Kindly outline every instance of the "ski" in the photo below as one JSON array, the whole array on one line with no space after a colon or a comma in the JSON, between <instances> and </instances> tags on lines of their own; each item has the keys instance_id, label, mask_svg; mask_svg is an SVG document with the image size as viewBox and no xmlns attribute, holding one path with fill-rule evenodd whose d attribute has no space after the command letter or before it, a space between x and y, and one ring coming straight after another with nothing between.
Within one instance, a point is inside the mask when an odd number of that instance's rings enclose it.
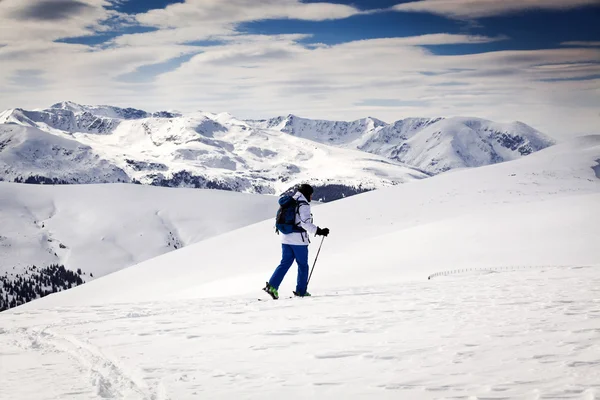
<instances>
[{"instance_id":1,"label":"ski","mask_svg":"<svg viewBox=\"0 0 600 400\"><path fill-rule=\"evenodd\" d=\"M296 293L298 292L293 291L292 294L293 292L294 297L304 298L308 297L312 297L313 296L309 294L307 295L301 295Z\"/></svg>"},{"instance_id":2,"label":"ski","mask_svg":"<svg viewBox=\"0 0 600 400\"><path fill-rule=\"evenodd\" d=\"M291 299L295 297L296 296L288 296L286 297L281 297L277 299L271 299L274 300L280 300ZM270 299L258 298L256 299L259 301L263 301L268 302L266 301L271 301Z\"/></svg>"},{"instance_id":3,"label":"ski","mask_svg":"<svg viewBox=\"0 0 600 400\"><path fill-rule=\"evenodd\" d=\"M266 285L262 290L270 296L273 300L277 300L281 298L280 297L276 297L276 293L271 292L268 288L271 288L270 284L266 281ZM293 296L286 297L284 298L290 299L296 297L301 297L299 298L307 297L311 297L311 295L310 294L306 295L301 295L296 292L297 291L292 291L293 295ZM256 300L261 301L266 301L263 299L259 298Z\"/></svg>"}]
</instances>

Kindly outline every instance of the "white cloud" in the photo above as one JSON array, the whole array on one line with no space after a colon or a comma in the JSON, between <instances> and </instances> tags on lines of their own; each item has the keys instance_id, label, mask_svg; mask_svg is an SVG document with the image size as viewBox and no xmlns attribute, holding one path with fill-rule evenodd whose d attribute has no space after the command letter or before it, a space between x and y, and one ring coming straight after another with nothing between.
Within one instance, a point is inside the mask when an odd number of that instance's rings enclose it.
<instances>
[{"instance_id":1,"label":"white cloud","mask_svg":"<svg viewBox=\"0 0 600 400\"><path fill-rule=\"evenodd\" d=\"M588 47L600 47L600 41L568 41L566 42L562 42L561 45L564 46Z\"/></svg>"},{"instance_id":2,"label":"white cloud","mask_svg":"<svg viewBox=\"0 0 600 400\"><path fill-rule=\"evenodd\" d=\"M491 37L480 35L450 34L443 33L437 34L429 34L417 36L380 39L373 39L369 41L372 43L388 43L396 45L409 46L444 45L449 44L474 44L489 43L508 39L506 36ZM355 43L360 43L360 41L356 41Z\"/></svg>"},{"instance_id":3,"label":"white cloud","mask_svg":"<svg viewBox=\"0 0 600 400\"><path fill-rule=\"evenodd\" d=\"M572 132L591 132L600 122L597 110L600 99L598 80L572 80L552 82L557 79L583 79L598 72L598 65L587 61L600 58L600 51L593 49L565 49L530 51L508 51L456 56L439 56L407 43L471 42L484 39L454 38L449 35L432 38L406 38L367 40L311 49L290 41L266 44L261 42L218 46L207 50L176 70L161 76L158 81L160 97L181 108L187 103L218 111L229 111L242 117L264 117L292 112L312 117L352 119L370 115L389 120L416 115L471 115L503 120L521 119L551 133L562 133L561 128L568 126ZM398 107L365 105L364 99L397 99ZM570 118L577 114L577 121Z\"/></svg>"},{"instance_id":4,"label":"white cloud","mask_svg":"<svg viewBox=\"0 0 600 400\"><path fill-rule=\"evenodd\" d=\"M520 119L550 133L572 133L591 132L599 126L600 80L592 78L599 72L600 50L592 46L562 47L558 49L531 51L502 51L441 57L422 46L452 44L476 44L497 41L506 38L441 33L410 37L363 40L335 45L307 45L300 43L310 35L246 35L235 30L240 22L269 18L303 18L307 19L344 18L361 12L353 7L319 3L306 4L295 0L190 1L139 15L138 20L157 27L158 31L117 36L108 46L95 47L53 42L55 38L93 33L103 28L103 20L114 17L101 0L85 1L90 7L76 5L51 15L60 21L13 22L9 17L17 8L34 4L35 0L0 0L0 43L5 37L5 26L11 26L15 40L0 48L0 109L19 106L30 108L43 107L62 100L70 100L90 104L111 104L144 108L150 110L165 109L227 111L239 117L256 118L291 113L317 118L352 119L370 115L390 121L409 116L469 115L501 120ZM126 83L120 77L146 66L162 63L169 66L170 61L184 54L195 55L183 64L175 62L152 80ZM36 16L49 10L33 8ZM199 41L197 47L185 44Z\"/></svg>"},{"instance_id":5,"label":"white cloud","mask_svg":"<svg viewBox=\"0 0 600 400\"><path fill-rule=\"evenodd\" d=\"M178 3L170 5L163 9L152 10L136 17L141 24L165 28L174 28L190 26L197 26L205 23L216 24L214 23L229 24L268 19L282 19L291 18L305 20L320 21L345 18L362 13L354 7L339 4L327 3L303 3L298 0L189 0L184 3Z\"/></svg>"},{"instance_id":6,"label":"white cloud","mask_svg":"<svg viewBox=\"0 0 600 400\"><path fill-rule=\"evenodd\" d=\"M131 34L127 34L116 37L112 42L113 45L120 46L149 46L175 44L181 44L195 41L217 39L224 36L235 35L236 33L234 27L220 24L203 24L198 26L193 26L178 28L167 28L151 32Z\"/></svg>"},{"instance_id":7,"label":"white cloud","mask_svg":"<svg viewBox=\"0 0 600 400\"><path fill-rule=\"evenodd\" d=\"M563 10L590 5L597 5L599 0L421 0L396 5L392 8L397 11L416 12L426 12L461 19L468 19L501 15L522 11L537 9Z\"/></svg>"}]
</instances>

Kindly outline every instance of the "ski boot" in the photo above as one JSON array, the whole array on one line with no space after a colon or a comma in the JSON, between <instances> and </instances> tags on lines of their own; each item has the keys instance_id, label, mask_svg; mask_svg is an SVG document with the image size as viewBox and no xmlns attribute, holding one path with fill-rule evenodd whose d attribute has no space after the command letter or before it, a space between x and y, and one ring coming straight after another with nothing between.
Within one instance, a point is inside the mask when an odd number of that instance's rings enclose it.
<instances>
[{"instance_id":1,"label":"ski boot","mask_svg":"<svg viewBox=\"0 0 600 400\"><path fill-rule=\"evenodd\" d=\"M279 297L278 291L275 287L271 286L267 281L266 284L265 288L262 289L267 293L275 300L277 300Z\"/></svg>"},{"instance_id":2,"label":"ski boot","mask_svg":"<svg viewBox=\"0 0 600 400\"><path fill-rule=\"evenodd\" d=\"M299 297L311 297L311 294L307 291L302 294L298 292L294 291L293 292L294 296Z\"/></svg>"}]
</instances>

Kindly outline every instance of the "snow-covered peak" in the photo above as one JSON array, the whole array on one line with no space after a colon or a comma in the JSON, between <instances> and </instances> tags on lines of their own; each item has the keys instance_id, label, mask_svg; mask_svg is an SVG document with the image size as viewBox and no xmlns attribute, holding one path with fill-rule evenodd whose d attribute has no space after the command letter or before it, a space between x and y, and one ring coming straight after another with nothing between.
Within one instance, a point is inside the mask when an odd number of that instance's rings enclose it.
<instances>
[{"instance_id":1,"label":"snow-covered peak","mask_svg":"<svg viewBox=\"0 0 600 400\"><path fill-rule=\"evenodd\" d=\"M48 109L45 111L56 110L67 110L73 112L75 115L88 113L94 116L99 117L118 119L138 119L151 117L153 115L145 111L133 108L123 108L106 105L92 106L86 105L82 105L69 101L54 104Z\"/></svg>"},{"instance_id":2,"label":"snow-covered peak","mask_svg":"<svg viewBox=\"0 0 600 400\"><path fill-rule=\"evenodd\" d=\"M315 120L296 116L290 113L289 115L276 117L265 121L255 121L255 126L266 129L274 129L294 136L329 144L338 145L347 145L357 140L363 136L387 124L383 121L369 117L353 121L343 121Z\"/></svg>"},{"instance_id":3,"label":"snow-covered peak","mask_svg":"<svg viewBox=\"0 0 600 400\"><path fill-rule=\"evenodd\" d=\"M341 147L356 149L379 155L411 165L430 173L435 174L456 168L474 167L512 160L542 149L554 144L554 140L521 122L499 123L479 118L465 117L439 118L406 118L389 124L373 118L366 118L349 122L341 121L314 120L290 115L263 121L254 121L255 126L266 129L274 129L291 135Z\"/></svg>"},{"instance_id":4,"label":"snow-covered peak","mask_svg":"<svg viewBox=\"0 0 600 400\"><path fill-rule=\"evenodd\" d=\"M30 120L24 116L24 111L19 108L11 108L0 112L0 124L17 124L27 126L33 126Z\"/></svg>"},{"instance_id":5,"label":"snow-covered peak","mask_svg":"<svg viewBox=\"0 0 600 400\"><path fill-rule=\"evenodd\" d=\"M355 143L359 149L413 165L434 174L456 168L475 167L516 159L555 144L554 140L522 122L498 123L480 118L466 117L452 117L450 118L409 118L397 121L378 130L369 136L365 136L362 143Z\"/></svg>"},{"instance_id":6,"label":"snow-covered peak","mask_svg":"<svg viewBox=\"0 0 600 400\"><path fill-rule=\"evenodd\" d=\"M223 112L218 114L213 115L212 118L217 122L225 126L234 127L243 130L247 130L251 129L250 124L246 121L241 120L237 118L231 114L227 112Z\"/></svg>"},{"instance_id":7,"label":"snow-covered peak","mask_svg":"<svg viewBox=\"0 0 600 400\"><path fill-rule=\"evenodd\" d=\"M411 135L406 135L406 140L402 139L385 146L379 146L376 153L394 159L414 165L432 173L438 173L457 168L475 167L513 160L550 146L554 144L554 140L523 123L499 123L479 118L454 117L429 121L417 130L413 130Z\"/></svg>"},{"instance_id":8,"label":"snow-covered peak","mask_svg":"<svg viewBox=\"0 0 600 400\"><path fill-rule=\"evenodd\" d=\"M72 112L75 113L81 113L86 111L86 106L81 105L73 102L71 101L65 101L57 103L49 107L49 109L63 110L67 110Z\"/></svg>"},{"instance_id":9,"label":"snow-covered peak","mask_svg":"<svg viewBox=\"0 0 600 400\"><path fill-rule=\"evenodd\" d=\"M172 110L169 110L165 111L157 111L152 113L152 117L157 118L174 118L181 117L182 113L178 111Z\"/></svg>"},{"instance_id":10,"label":"snow-covered peak","mask_svg":"<svg viewBox=\"0 0 600 400\"><path fill-rule=\"evenodd\" d=\"M337 187L337 193L328 192L324 197L329 200L350 194L422 178L455 168L474 167L516 159L551 145L554 141L534 129L520 122L502 124L476 118L406 118L390 124L371 117L350 121L315 120L291 114L261 121L241 120L226 112L216 113L198 111L193 113L159 112L152 114L132 108L82 105L63 101L43 110L10 109L0 114L0 123L11 123L36 128L49 134L78 141L126 172L131 180L152 185L226 189L254 193L278 193L303 180L310 179L329 188ZM86 176L82 180L90 181L92 177Z\"/></svg>"},{"instance_id":11,"label":"snow-covered peak","mask_svg":"<svg viewBox=\"0 0 600 400\"><path fill-rule=\"evenodd\" d=\"M321 189L320 200L331 200L369 190L429 177L425 173L398 162L350 149L338 148L285 134L275 134L270 130L260 129L227 113L214 114L205 112L196 112L172 118L115 119L93 115L88 111L78 114L67 108L57 108L40 111L19 111L22 117L15 123L33 128L45 133L51 148L54 138L68 138L89 148L125 172L131 181L160 186L226 189L243 192L276 194L308 179ZM32 159L27 157L21 164L21 172L14 170L3 178L9 180L27 180ZM74 182L66 169L48 171L48 175L65 182ZM86 171L84 163L77 171L81 176L78 181L93 181L93 169ZM42 136L38 145L44 147Z\"/></svg>"},{"instance_id":12,"label":"snow-covered peak","mask_svg":"<svg viewBox=\"0 0 600 400\"><path fill-rule=\"evenodd\" d=\"M49 134L34 127L24 126L16 124L0 124L0 169L2 173L0 180L31 183L57 183L61 184L82 183L97 183L130 182L131 180L123 170L99 155L94 149L75 140Z\"/></svg>"},{"instance_id":13,"label":"snow-covered peak","mask_svg":"<svg viewBox=\"0 0 600 400\"><path fill-rule=\"evenodd\" d=\"M119 124L121 119L112 118L95 115L88 111L80 111L75 112L71 109L67 108L53 108L42 110L35 110L31 111L18 108L8 110L0 114L0 123L15 123L26 126L34 127L46 131L59 134L72 134L78 132L85 133L104 134L111 133Z\"/></svg>"}]
</instances>

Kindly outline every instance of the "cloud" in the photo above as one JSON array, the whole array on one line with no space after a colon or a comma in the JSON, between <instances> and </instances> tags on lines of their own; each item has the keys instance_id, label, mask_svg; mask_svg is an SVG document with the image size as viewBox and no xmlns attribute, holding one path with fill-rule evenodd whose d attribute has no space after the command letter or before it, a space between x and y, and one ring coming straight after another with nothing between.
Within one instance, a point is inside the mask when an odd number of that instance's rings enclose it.
<instances>
[{"instance_id":1,"label":"cloud","mask_svg":"<svg viewBox=\"0 0 600 400\"><path fill-rule=\"evenodd\" d=\"M392 9L397 11L406 12L426 12L459 19L473 19L507 14L536 9L562 10L592 5L598 5L598 0L504 0L500 1L496 0L421 0L395 5Z\"/></svg>"},{"instance_id":2,"label":"cloud","mask_svg":"<svg viewBox=\"0 0 600 400\"><path fill-rule=\"evenodd\" d=\"M489 43L508 39L509 38L503 35L495 37L491 37L480 35L447 34L444 33L440 34L430 34L418 36L399 38L395 38L396 43L409 46L430 45L461 44L474 44Z\"/></svg>"},{"instance_id":3,"label":"cloud","mask_svg":"<svg viewBox=\"0 0 600 400\"><path fill-rule=\"evenodd\" d=\"M195 41L220 39L220 37L234 35L237 33L232 26L225 26L220 24L210 23L206 23L196 26L191 26L179 28L167 28L151 32L121 35L112 40L112 44L116 46L149 46L175 44L182 44Z\"/></svg>"},{"instance_id":4,"label":"cloud","mask_svg":"<svg viewBox=\"0 0 600 400\"><path fill-rule=\"evenodd\" d=\"M429 51L426 46L488 43L503 40L507 37L441 33L417 36L362 40L333 45L306 45L307 34L275 35L249 35L238 30L239 24L252 20L297 18L316 21L344 18L362 13L354 7L324 3L305 3L295 0L192 0L131 17L134 22L158 28L152 32L121 35L99 47L53 42L58 38L89 35L107 28L107 22L123 17L107 8L109 2L101 0L75 0L88 5L62 19L12 20L13 13L34 7L40 0L0 0L0 58L0 109L18 106L36 108L69 99L88 104L110 104L155 110L164 109L227 111L241 118L259 118L292 113L314 118L353 119L370 115L389 121L411 116L470 115L499 120L521 119L551 133L562 130L590 131L600 124L597 108L600 101L600 83L592 77L599 72L600 49L593 46L566 45L557 49L530 51L494 51L478 54L443 56ZM35 96L23 89L35 88Z\"/></svg>"},{"instance_id":5,"label":"cloud","mask_svg":"<svg viewBox=\"0 0 600 400\"><path fill-rule=\"evenodd\" d=\"M27 88L38 89L38 90L47 84L47 80L43 78L43 71L38 69L33 69L31 70L18 70L10 79L17 85L23 88Z\"/></svg>"},{"instance_id":6,"label":"cloud","mask_svg":"<svg viewBox=\"0 0 600 400\"><path fill-rule=\"evenodd\" d=\"M111 4L106 0L3 0L0 4L0 39L3 43L13 45L20 43L29 43L40 41L48 43L61 38L92 35L99 31L107 29L103 22L111 22L110 28L114 28L119 22L120 14L106 8Z\"/></svg>"},{"instance_id":7,"label":"cloud","mask_svg":"<svg viewBox=\"0 0 600 400\"><path fill-rule=\"evenodd\" d=\"M589 76L595 65L586 61L600 58L600 52L595 49L564 49L529 51L505 51L453 56L439 56L417 47L404 45L409 42L421 43L421 39L398 38L358 41L324 48L310 49L295 43L281 44L295 57L272 62L266 57L253 59L253 69L242 68L234 63L211 66L212 52L259 51L226 46L208 49L178 69L160 77L161 96L176 99L183 89L192 94L188 101L198 104L213 104L217 111L229 111L242 117L265 117L278 113L295 113L312 117L350 119L372 114L387 121L409 116L472 115L501 120L520 119L553 133L561 127L570 126L571 131L589 129L599 122L593 112L600 100L598 90L583 95L581 86L560 85L561 93L556 94L556 82L543 82L549 78ZM564 111L574 102L582 109L575 114L588 116L574 122ZM584 104L572 99L578 96L588 99ZM555 68L539 68L545 65L555 65ZM421 71L432 71L424 76ZM388 102L372 103L384 99ZM263 45L257 42L252 47Z\"/></svg>"},{"instance_id":8,"label":"cloud","mask_svg":"<svg viewBox=\"0 0 600 400\"><path fill-rule=\"evenodd\" d=\"M564 46L586 47L600 47L600 41L568 41L566 42L562 42L561 45Z\"/></svg>"},{"instance_id":9,"label":"cloud","mask_svg":"<svg viewBox=\"0 0 600 400\"><path fill-rule=\"evenodd\" d=\"M80 14L87 9L93 7L88 4L75 0L43 0L36 3L30 4L14 13L14 16L19 19L50 20L63 20Z\"/></svg>"},{"instance_id":10,"label":"cloud","mask_svg":"<svg viewBox=\"0 0 600 400\"><path fill-rule=\"evenodd\" d=\"M279 19L297 19L315 21L322 21L347 18L356 15L370 13L347 5L328 3L304 3L299 0L189 0L183 3L172 4L163 9L156 9L134 16L137 23L144 26L159 28L157 32L123 35L118 37L113 40L115 45L130 45L141 46L152 45L158 42L162 44L182 44L189 42L207 40L221 40L225 37L241 35L236 29L242 23L260 20Z\"/></svg>"},{"instance_id":11,"label":"cloud","mask_svg":"<svg viewBox=\"0 0 600 400\"><path fill-rule=\"evenodd\" d=\"M115 78L117 81L133 83L151 83L159 75L175 69L192 58L195 54L192 53L170 59L164 62L140 66L135 71L124 74Z\"/></svg>"},{"instance_id":12,"label":"cloud","mask_svg":"<svg viewBox=\"0 0 600 400\"><path fill-rule=\"evenodd\" d=\"M358 106L363 106L386 107L424 107L429 105L429 101L417 100L410 100L388 99L365 99L355 104Z\"/></svg>"},{"instance_id":13,"label":"cloud","mask_svg":"<svg viewBox=\"0 0 600 400\"><path fill-rule=\"evenodd\" d=\"M357 8L341 4L327 3L304 3L298 0L189 0L184 3L171 4L164 9L156 9L137 16L137 20L144 25L166 28L175 28L200 25L204 23L211 23L231 24L268 19L295 19L321 21L344 18L363 13Z\"/></svg>"},{"instance_id":14,"label":"cloud","mask_svg":"<svg viewBox=\"0 0 600 400\"><path fill-rule=\"evenodd\" d=\"M0 108L29 104L39 107L68 98L91 104L105 103L150 109L174 108L186 110L228 111L241 118L258 118L291 113L317 118L338 119L354 119L370 115L390 121L410 116L470 115L499 120L520 119L550 133L591 130L600 124L596 109L600 101L600 86L596 79L580 80L595 75L600 65L592 61L600 58L600 48L565 48L531 51L499 51L478 54L439 56L421 47L432 44L480 43L500 39L477 36L444 34L356 41L335 45L312 47L301 44L306 35L251 35L233 34L220 37L220 41L205 47L158 43L139 46L125 45L91 51L88 46L59 44L0 48L3 70L0 80L0 89L6 94L0 101ZM3 82L4 72L11 77L28 75L22 70L36 70L30 77L45 83L33 97L22 91L13 78ZM138 72L145 72L145 78L136 77ZM69 61L56 63L57 57ZM140 97L140 84L145 96ZM43 73L36 71L43 64Z\"/></svg>"}]
</instances>

